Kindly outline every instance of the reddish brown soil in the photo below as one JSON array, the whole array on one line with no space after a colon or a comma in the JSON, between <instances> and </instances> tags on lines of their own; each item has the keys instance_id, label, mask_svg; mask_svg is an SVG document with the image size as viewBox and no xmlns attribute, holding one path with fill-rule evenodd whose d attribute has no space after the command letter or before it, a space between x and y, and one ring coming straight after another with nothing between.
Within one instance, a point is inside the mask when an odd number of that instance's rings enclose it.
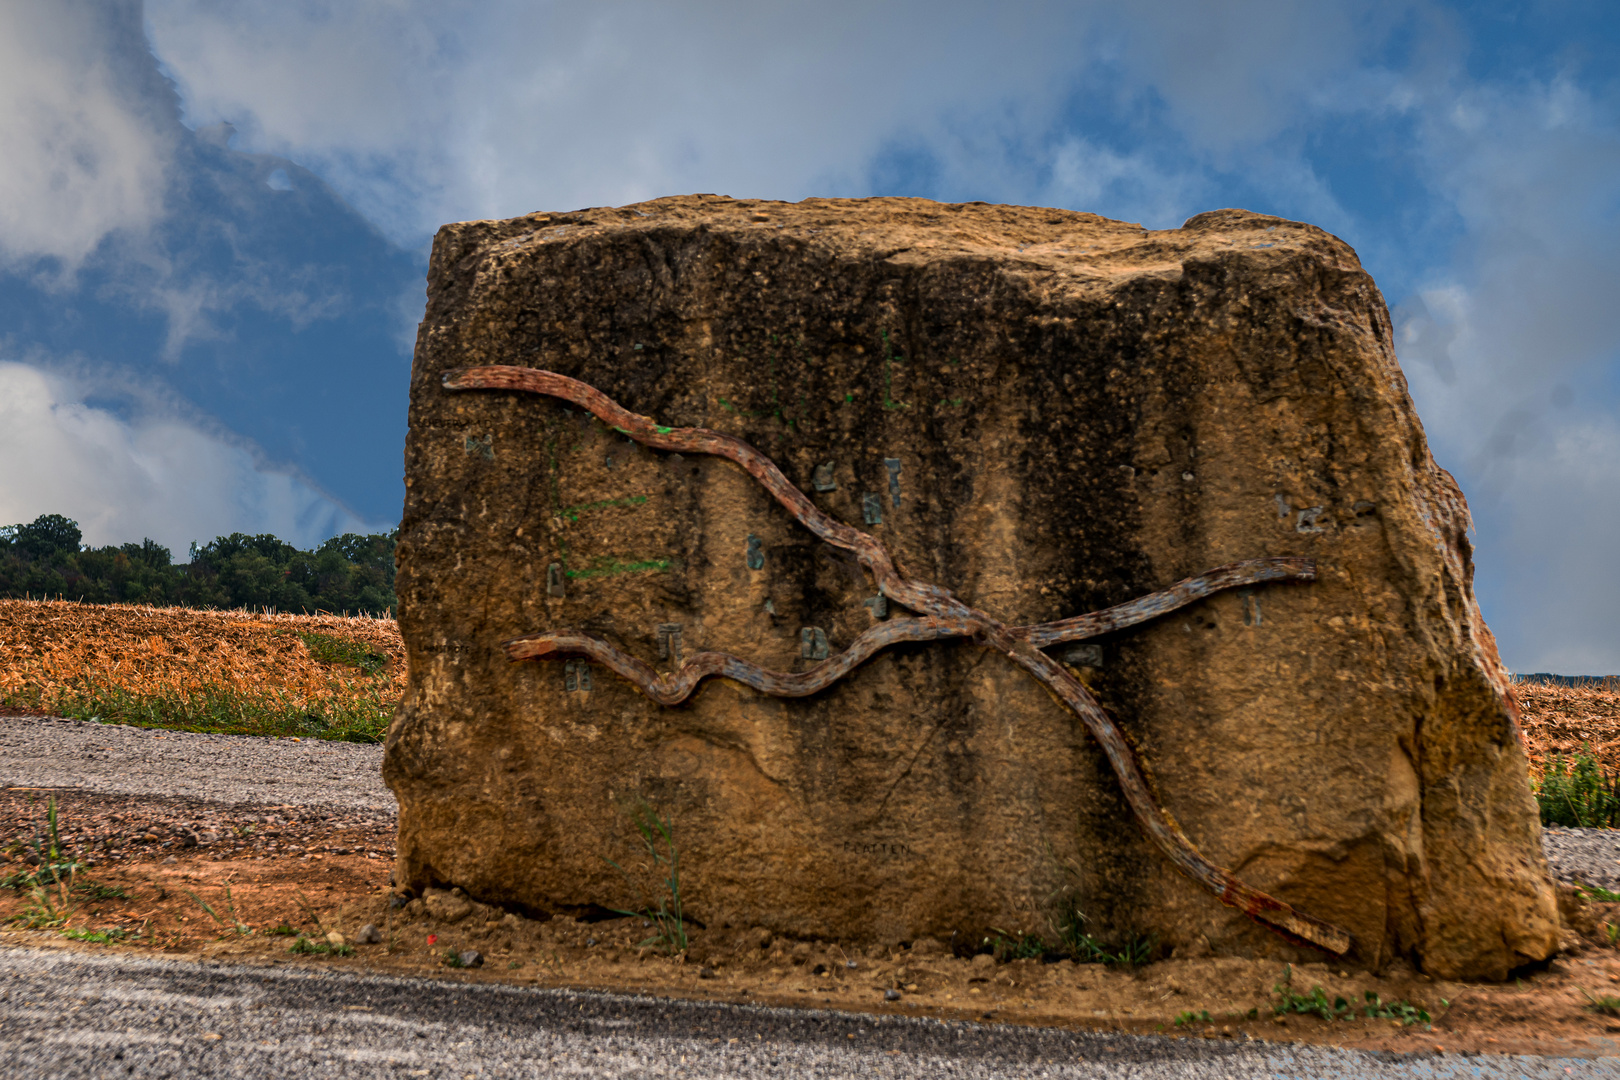
<instances>
[{"instance_id":1,"label":"reddish brown soil","mask_svg":"<svg viewBox=\"0 0 1620 1080\"><path fill-rule=\"evenodd\" d=\"M1232 958L1169 959L1133 971L1030 960L999 964L924 950L858 951L827 942L797 942L757 932L695 931L684 957L638 945L649 932L638 920L579 921L566 915L539 921L480 905L456 922L434 921L419 902L392 909L389 886L391 831L386 823L298 816L298 811L250 808L234 811L176 800L137 800L59 792L64 833L79 851L122 851L121 859L102 855L85 875L97 885L126 889L127 899L78 899L66 928L125 928L131 944L72 943L57 929L9 929L0 942L192 955L259 963L295 963L358 971L614 990L722 1000L1206 1037L1304 1041L1401 1052L1445 1050L1590 1056L1620 1053L1620 1021L1591 1011L1583 994L1620 994L1620 953L1608 945L1604 923L1620 923L1620 905L1570 906L1569 950L1550 966L1503 985L1441 983L1395 968L1377 975L1319 963L1294 967L1291 985L1304 993L1316 986L1359 1005L1367 992L1424 1006L1434 1015L1433 1029L1365 1018L1331 1023L1305 1016L1272 1017L1273 987L1285 974L1281 964ZM354 956L296 956L287 951L291 937L270 933L283 925L318 939L331 930L352 937L365 922L380 927L382 943L356 946ZM0 840L31 834L41 821L44 792L0 792ZM191 847L168 834L196 824L218 826L229 838ZM21 914L32 902L25 892L0 888L0 921ZM445 966L444 954L478 949L484 965L469 971ZM26 869L14 845L0 874ZM1176 1023L1178 1016L1207 1011L1213 1020ZM229 928L237 920L252 929L245 936ZM900 991L899 1002L884 1001L889 989ZM203 910L206 901L225 926Z\"/></svg>"}]
</instances>

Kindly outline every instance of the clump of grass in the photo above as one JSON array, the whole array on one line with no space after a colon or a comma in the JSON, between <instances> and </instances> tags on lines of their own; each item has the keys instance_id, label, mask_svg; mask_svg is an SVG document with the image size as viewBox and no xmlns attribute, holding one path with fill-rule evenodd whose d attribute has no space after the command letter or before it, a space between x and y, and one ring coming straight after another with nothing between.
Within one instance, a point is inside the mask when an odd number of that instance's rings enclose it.
<instances>
[{"instance_id":1,"label":"clump of grass","mask_svg":"<svg viewBox=\"0 0 1620 1080\"><path fill-rule=\"evenodd\" d=\"M252 928L241 921L237 913L229 885L225 885L225 903L227 918L222 918L215 908L189 889L185 891L204 911L221 930L230 930L240 937L252 934Z\"/></svg>"},{"instance_id":2,"label":"clump of grass","mask_svg":"<svg viewBox=\"0 0 1620 1080\"><path fill-rule=\"evenodd\" d=\"M1620 1017L1620 996L1608 995L1599 995L1595 996L1583 988L1582 993L1588 1000L1588 1004L1583 1007L1590 1011L1613 1017Z\"/></svg>"},{"instance_id":3,"label":"clump of grass","mask_svg":"<svg viewBox=\"0 0 1620 1080\"><path fill-rule=\"evenodd\" d=\"M1207 1009L1196 1011L1184 1011L1178 1014L1174 1021L1174 1025L1178 1027L1197 1022L1213 1022L1211 1015Z\"/></svg>"},{"instance_id":4,"label":"clump of grass","mask_svg":"<svg viewBox=\"0 0 1620 1080\"><path fill-rule=\"evenodd\" d=\"M75 893L84 899L91 902L130 898L131 894L123 886L113 886L91 881L85 881L76 886Z\"/></svg>"},{"instance_id":5,"label":"clump of grass","mask_svg":"<svg viewBox=\"0 0 1620 1080\"><path fill-rule=\"evenodd\" d=\"M374 744L383 739L398 701L386 684L361 685L351 696L336 695L319 701L301 700L278 690L251 692L221 685L136 692L110 682L87 678L60 687L48 698L42 696L27 705L43 713L81 720L171 730L281 737L295 736Z\"/></svg>"},{"instance_id":6,"label":"clump of grass","mask_svg":"<svg viewBox=\"0 0 1620 1080\"><path fill-rule=\"evenodd\" d=\"M1620 773L1603 768L1587 746L1568 762L1559 754L1553 754L1546 766L1540 781L1533 786L1543 825L1584 828L1613 828L1620 823Z\"/></svg>"},{"instance_id":7,"label":"clump of grass","mask_svg":"<svg viewBox=\"0 0 1620 1080\"><path fill-rule=\"evenodd\" d=\"M997 928L992 935L984 938L984 944L989 946L998 961L1003 962L1015 959L1041 958L1049 951L1046 943L1039 935L1031 933L1011 934Z\"/></svg>"},{"instance_id":8,"label":"clump of grass","mask_svg":"<svg viewBox=\"0 0 1620 1080\"><path fill-rule=\"evenodd\" d=\"M1576 883L1577 891L1583 893L1588 899L1607 903L1620 902L1620 894L1598 886L1585 885L1584 883Z\"/></svg>"},{"instance_id":9,"label":"clump of grass","mask_svg":"<svg viewBox=\"0 0 1620 1080\"><path fill-rule=\"evenodd\" d=\"M131 936L129 931L122 927L110 927L95 931L85 927L74 927L62 931L62 936L74 940L100 944L115 944L123 941Z\"/></svg>"},{"instance_id":10,"label":"clump of grass","mask_svg":"<svg viewBox=\"0 0 1620 1080\"><path fill-rule=\"evenodd\" d=\"M71 898L73 876L71 872L65 879L58 879L51 884L34 886L29 892L31 903L11 918L14 922L28 929L54 929L65 925L74 915L76 907Z\"/></svg>"},{"instance_id":11,"label":"clump of grass","mask_svg":"<svg viewBox=\"0 0 1620 1080\"><path fill-rule=\"evenodd\" d=\"M292 936L299 935L301 932L284 921L284 922L273 928L264 931L265 934L272 936Z\"/></svg>"},{"instance_id":12,"label":"clump of grass","mask_svg":"<svg viewBox=\"0 0 1620 1080\"><path fill-rule=\"evenodd\" d=\"M1356 1008L1342 996L1335 997L1330 1002L1323 988L1316 985L1309 994L1298 992L1291 986L1292 964L1285 969L1284 980L1273 986L1273 993L1279 997L1273 1004L1273 1014L1315 1015L1328 1022L1353 1018L1356 1014ZM1425 1009L1405 1001L1385 1002L1374 991L1365 991L1361 1014L1368 1018L1397 1020L1408 1026L1419 1023L1427 1026L1432 1023L1432 1017Z\"/></svg>"},{"instance_id":13,"label":"clump of grass","mask_svg":"<svg viewBox=\"0 0 1620 1080\"><path fill-rule=\"evenodd\" d=\"M1105 943L1086 931L1087 916L1080 909L1077 898L1072 891L1065 891L1058 899L1058 911L1055 920L1059 941L1056 952L1065 955L1079 963L1094 963L1130 968L1141 966L1149 962L1158 945L1157 938L1152 935L1138 936L1116 947Z\"/></svg>"},{"instance_id":14,"label":"clump of grass","mask_svg":"<svg viewBox=\"0 0 1620 1080\"><path fill-rule=\"evenodd\" d=\"M0 880L0 887L16 889L32 889L51 884L59 884L63 875L71 877L84 867L70 856L61 838L59 815L54 796L49 796L47 802L46 814L42 825L36 825L33 837L24 847L32 852L34 867L16 871Z\"/></svg>"},{"instance_id":15,"label":"clump of grass","mask_svg":"<svg viewBox=\"0 0 1620 1080\"><path fill-rule=\"evenodd\" d=\"M80 900L96 901L127 898L129 894L124 888L78 879L84 865L71 855L61 837L61 820L55 799L52 795L47 801L43 824L36 827L33 839L24 847L31 849L35 865L28 869L16 871L0 880L0 887L27 891L31 902L12 918L14 922L31 929L52 929L65 926L75 913ZM75 936L80 932L69 930L68 935Z\"/></svg>"},{"instance_id":16,"label":"clump of grass","mask_svg":"<svg viewBox=\"0 0 1620 1080\"><path fill-rule=\"evenodd\" d=\"M313 659L325 663L333 663L359 668L368 675L378 675L388 666L388 656L380 650L359 641L341 638L315 631L298 633Z\"/></svg>"},{"instance_id":17,"label":"clump of grass","mask_svg":"<svg viewBox=\"0 0 1620 1080\"><path fill-rule=\"evenodd\" d=\"M1366 990L1364 997L1366 1002L1363 1012L1369 1018L1395 1019L1407 1026L1419 1023L1428 1026L1432 1021L1430 1014L1424 1009L1403 1000L1386 1003L1374 992Z\"/></svg>"},{"instance_id":18,"label":"clump of grass","mask_svg":"<svg viewBox=\"0 0 1620 1080\"><path fill-rule=\"evenodd\" d=\"M630 810L632 821L640 841L650 859L653 872L662 876L662 887L655 901L642 890L634 878L619 864L610 859L604 859L643 894L644 906L640 911L613 909L619 914L641 918L654 924L655 932L639 944L644 947L653 946L672 954L684 951L689 943L684 919L681 890L679 852L673 837L673 816L663 817L645 801L637 801Z\"/></svg>"},{"instance_id":19,"label":"clump of grass","mask_svg":"<svg viewBox=\"0 0 1620 1080\"><path fill-rule=\"evenodd\" d=\"M347 944L339 945L334 945L326 941L311 939L307 935L300 933L287 951L299 955L324 955L351 956L354 952L353 947Z\"/></svg>"}]
</instances>

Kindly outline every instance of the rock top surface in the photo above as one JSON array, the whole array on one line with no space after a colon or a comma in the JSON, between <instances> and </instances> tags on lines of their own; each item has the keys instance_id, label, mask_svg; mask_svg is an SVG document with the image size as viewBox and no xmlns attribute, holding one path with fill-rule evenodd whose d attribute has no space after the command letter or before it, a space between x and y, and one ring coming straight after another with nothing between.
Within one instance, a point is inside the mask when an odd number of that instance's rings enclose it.
<instances>
[{"instance_id":1,"label":"rock top surface","mask_svg":"<svg viewBox=\"0 0 1620 1080\"><path fill-rule=\"evenodd\" d=\"M1275 555L1314 558L1318 580L1230 591L1079 647L1055 647L1125 730L1161 803L1202 851L1256 886L1354 933L1356 960L1376 967L1406 955L1440 976L1498 976L1557 947L1557 918L1510 690L1472 593L1467 505L1432 459L1396 361L1385 303L1348 246L1313 226L1227 209L1160 232L1071 211L891 199L760 203L694 195L624 207L445 226L436 239L414 368L398 590L412 682L386 745L385 777L400 799L401 880L538 910L655 906L663 888L633 825L648 809L673 820L688 914L710 925L758 926L806 938L976 942L994 930L1059 938L1076 927L1115 947L1150 933L1174 952L1290 956L1295 952L1180 876L1141 835L1099 750L1074 717L1006 658L959 640L890 648L820 695L788 701L713 679L683 706L662 708L598 664L508 662L503 639L571 627L666 671L698 651L727 651L783 673L805 670L887 616L861 566L818 541L732 463L648 450L557 400L512 392L446 393L444 372L487 363L542 368L580 379L661 424L722 430L757 446L827 513L876 535L911 577L939 584L1009 624L1047 622L1125 602L1227 562Z\"/></svg>"}]
</instances>

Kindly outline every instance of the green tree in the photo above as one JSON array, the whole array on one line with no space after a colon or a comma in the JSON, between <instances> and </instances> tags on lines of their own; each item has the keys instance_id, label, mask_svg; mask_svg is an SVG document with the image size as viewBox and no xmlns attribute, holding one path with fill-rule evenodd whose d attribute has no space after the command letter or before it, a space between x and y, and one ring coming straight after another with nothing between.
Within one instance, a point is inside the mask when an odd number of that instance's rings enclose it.
<instances>
[{"instance_id":1,"label":"green tree","mask_svg":"<svg viewBox=\"0 0 1620 1080\"><path fill-rule=\"evenodd\" d=\"M397 533L335 536L311 551L303 551L273 535L233 533L190 548L190 564L175 566L169 549L151 540L81 550L78 524L60 515L43 515L31 524L0 528L0 596L61 595L96 603L131 602L209 607L270 607L289 612L325 610L335 612L380 614L395 607L393 558Z\"/></svg>"}]
</instances>

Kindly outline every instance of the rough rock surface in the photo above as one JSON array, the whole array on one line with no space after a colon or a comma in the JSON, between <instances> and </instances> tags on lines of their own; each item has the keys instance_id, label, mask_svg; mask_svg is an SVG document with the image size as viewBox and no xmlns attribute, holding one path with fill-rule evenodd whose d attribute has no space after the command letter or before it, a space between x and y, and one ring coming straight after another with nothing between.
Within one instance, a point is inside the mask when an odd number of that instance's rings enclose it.
<instances>
[{"instance_id":1,"label":"rough rock surface","mask_svg":"<svg viewBox=\"0 0 1620 1080\"><path fill-rule=\"evenodd\" d=\"M834 652L878 619L870 579L843 554L818 542L734 464L649 451L556 400L511 392L447 393L443 372L481 363L538 366L583 380L660 424L714 428L749 440L830 513L878 536L912 577L938 583L1011 624L1047 621L1110 606L1240 558L1314 557L1320 580L1227 592L1067 655L1138 748L1160 801L1204 852L1254 885L1355 934L1355 960L1375 967L1406 955L1437 975L1496 977L1557 947L1557 917L1509 686L1472 594L1467 506L1432 458L1397 364L1384 300L1348 245L1309 225L1227 209L1161 232L1076 212L902 199L765 203L695 195L618 208L448 225L436 237L413 374L398 588L412 682L387 740L384 776L400 799L400 880L536 910L643 907L663 890L634 830L638 805L673 818L687 914L710 925L759 926L800 937L977 942L992 928L1054 935L1071 911L1108 944L1151 932L1170 950L1284 956L1291 948L1183 879L1141 835L1105 760L1078 721L1006 658L961 640L895 647L817 697L785 701L713 679L683 706L664 709L600 666L508 662L500 641L527 632L574 627L665 669L701 649L731 652L781 671L805 671L822 632Z\"/></svg>"}]
</instances>

